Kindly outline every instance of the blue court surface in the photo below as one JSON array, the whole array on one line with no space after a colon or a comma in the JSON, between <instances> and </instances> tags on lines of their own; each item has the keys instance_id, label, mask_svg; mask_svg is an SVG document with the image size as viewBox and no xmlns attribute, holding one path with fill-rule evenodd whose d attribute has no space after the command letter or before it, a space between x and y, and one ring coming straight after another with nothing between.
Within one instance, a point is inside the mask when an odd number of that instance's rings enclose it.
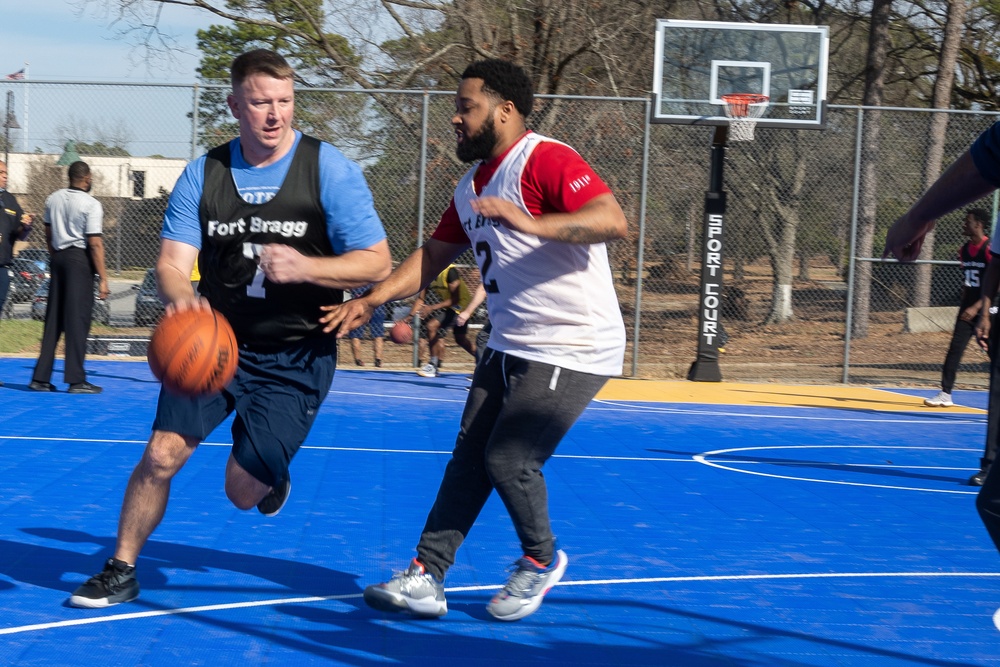
<instances>
[{"instance_id":1,"label":"blue court surface","mask_svg":"<svg viewBox=\"0 0 1000 667\"><path fill-rule=\"evenodd\" d=\"M143 362L89 360L89 378L106 389L100 396L31 393L26 387L34 359L0 359L0 472L0 665L84 665L574 665L791 666L848 665L1000 665L1000 634L992 619L1000 603L1000 558L979 522L967 478L977 470L985 431L985 393L956 392L963 409L931 410L918 407L931 390L854 390L858 395L819 406L800 400L798 388L763 385L740 404L712 401L630 399L628 381L594 401L546 467L554 529L571 562L564 578L534 615L513 623L493 621L484 608L520 551L502 503L491 498L447 578L448 615L424 621L369 610L361 599L362 589L406 567L448 459L469 382L460 374L425 380L412 373L340 370L311 436L292 464L293 490L287 505L276 518L234 509L224 497L223 474L230 438L228 427L217 429L174 480L168 512L137 563L142 592L138 601L101 610L71 609L65 598L113 553L119 508L127 480L148 438L158 387Z\"/></svg>"}]
</instances>

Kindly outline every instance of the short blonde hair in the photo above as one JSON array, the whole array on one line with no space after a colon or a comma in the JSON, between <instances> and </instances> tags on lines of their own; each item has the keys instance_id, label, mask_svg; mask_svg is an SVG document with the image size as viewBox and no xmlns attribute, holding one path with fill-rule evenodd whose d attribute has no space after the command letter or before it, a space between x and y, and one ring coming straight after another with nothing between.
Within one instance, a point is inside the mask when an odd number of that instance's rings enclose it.
<instances>
[{"instance_id":1,"label":"short blonde hair","mask_svg":"<svg viewBox=\"0 0 1000 667\"><path fill-rule=\"evenodd\" d=\"M265 49L256 49L242 54L233 61L231 68L231 83L234 89L239 87L246 78L254 74L265 74L277 79L294 79L294 70L283 57L275 52Z\"/></svg>"}]
</instances>

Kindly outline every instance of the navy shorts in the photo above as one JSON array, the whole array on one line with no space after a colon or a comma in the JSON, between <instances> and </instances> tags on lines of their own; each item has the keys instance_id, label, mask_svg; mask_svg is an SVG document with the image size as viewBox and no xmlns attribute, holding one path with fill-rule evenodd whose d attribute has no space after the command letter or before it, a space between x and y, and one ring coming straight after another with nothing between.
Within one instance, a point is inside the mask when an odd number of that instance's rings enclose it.
<instances>
[{"instance_id":1,"label":"navy shorts","mask_svg":"<svg viewBox=\"0 0 1000 667\"><path fill-rule=\"evenodd\" d=\"M348 333L348 337L352 339L360 339L364 338L366 325L369 330L372 338L381 338L385 336L385 325L386 308L384 304L375 308L368 324L357 328Z\"/></svg>"},{"instance_id":2,"label":"navy shorts","mask_svg":"<svg viewBox=\"0 0 1000 667\"><path fill-rule=\"evenodd\" d=\"M244 469L262 483L273 486L287 479L289 464L308 434L332 383L337 359L336 339L330 335L300 341L275 352L259 352L240 347L238 370L232 382L219 394L197 398L177 396L161 389L153 428L203 440L235 410L236 414L232 425L233 456Z\"/></svg>"}]
</instances>

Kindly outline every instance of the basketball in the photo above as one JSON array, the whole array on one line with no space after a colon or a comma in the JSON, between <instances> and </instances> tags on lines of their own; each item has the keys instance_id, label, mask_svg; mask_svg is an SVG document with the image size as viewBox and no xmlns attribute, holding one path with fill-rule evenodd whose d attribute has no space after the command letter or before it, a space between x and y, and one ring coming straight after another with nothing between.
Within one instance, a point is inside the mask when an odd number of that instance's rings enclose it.
<instances>
[{"instance_id":1,"label":"basketball","mask_svg":"<svg viewBox=\"0 0 1000 667\"><path fill-rule=\"evenodd\" d=\"M228 321L218 312L199 309L177 311L164 317L153 332L147 351L147 357L150 368L155 377L162 382L164 388L173 393L188 396L199 396L218 392L232 380L237 369L238 351L235 335Z\"/></svg>"},{"instance_id":2,"label":"basketball","mask_svg":"<svg viewBox=\"0 0 1000 667\"><path fill-rule=\"evenodd\" d=\"M390 329L389 336L392 341L397 344L403 345L412 343L413 337L412 328L406 320L396 320Z\"/></svg>"}]
</instances>

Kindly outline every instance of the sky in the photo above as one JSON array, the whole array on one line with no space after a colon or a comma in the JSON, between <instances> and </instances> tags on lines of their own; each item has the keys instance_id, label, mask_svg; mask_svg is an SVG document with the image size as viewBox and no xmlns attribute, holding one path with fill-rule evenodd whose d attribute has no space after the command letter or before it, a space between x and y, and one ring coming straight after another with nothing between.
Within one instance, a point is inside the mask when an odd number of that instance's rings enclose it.
<instances>
[{"instance_id":1,"label":"sky","mask_svg":"<svg viewBox=\"0 0 1000 667\"><path fill-rule=\"evenodd\" d=\"M152 63L144 62L143 52L118 35L112 24L115 16L106 9L114 0L84 2L80 0L2 0L4 7L2 37L3 48L0 52L0 79L27 66L29 80L68 81L195 83L198 58L195 34L197 30L223 21L205 11L172 5L162 5L159 21L161 31L172 35L179 44L172 52L172 60L157 58Z\"/></svg>"}]
</instances>

